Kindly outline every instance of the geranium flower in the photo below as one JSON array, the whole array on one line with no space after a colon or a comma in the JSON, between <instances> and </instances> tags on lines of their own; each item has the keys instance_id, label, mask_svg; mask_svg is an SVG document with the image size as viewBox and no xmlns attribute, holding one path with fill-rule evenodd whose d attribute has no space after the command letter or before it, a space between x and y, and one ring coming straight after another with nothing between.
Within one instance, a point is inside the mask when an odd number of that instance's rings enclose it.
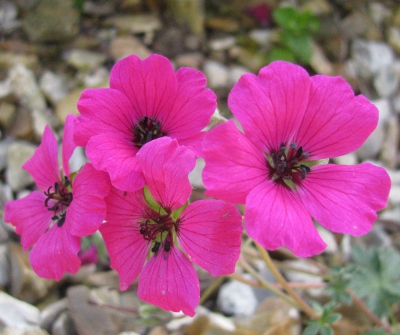
<instances>
[{"instance_id":1,"label":"geranium flower","mask_svg":"<svg viewBox=\"0 0 400 335\"><path fill-rule=\"evenodd\" d=\"M86 153L96 169L107 171L114 186L120 189L128 191L134 191L144 187L144 179L136 158L137 152L147 143L155 139L166 136L177 139L180 145L188 146L200 155L202 138L205 133L200 131L209 124L210 119L216 108L216 95L210 90L205 88L207 78L199 71L188 68L181 68L175 73L171 63L167 58L159 55L153 55L144 60L140 60L137 56L132 55L116 63L112 69L110 77L110 88L86 89L78 102L78 108L80 112L76 127L75 140L78 145L86 147Z\"/></svg>"},{"instance_id":2,"label":"geranium flower","mask_svg":"<svg viewBox=\"0 0 400 335\"><path fill-rule=\"evenodd\" d=\"M229 107L244 129L244 134L237 129L232 121L216 127L207 136L204 143L204 156L206 163L203 176L208 195L236 203L246 203L245 220L248 234L265 248L271 250L284 246L292 250L296 255L305 257L320 253L326 246L318 234L311 217L324 227L334 232L355 235L367 234L377 217L376 211L382 209L386 204L391 183L386 170L368 163L352 166L321 164L321 160L346 154L359 148L378 124L378 110L362 95L354 96L352 89L342 78L319 75L311 77L301 67L285 62L279 61L262 68L258 76L251 74L244 74L233 88L228 99Z\"/></svg>"},{"instance_id":3,"label":"geranium flower","mask_svg":"<svg viewBox=\"0 0 400 335\"><path fill-rule=\"evenodd\" d=\"M142 168L149 193L145 196L143 190L132 192L126 192L113 188L107 198L107 222L101 226L100 231L104 238L111 260L111 267L118 272L120 279L120 289L125 290L140 275L138 287L138 295L140 299L170 311L180 311L192 317L200 298L199 280L191 261L210 272L214 276L233 273L240 251L242 227L240 214L234 205L216 200L200 200L185 206L192 189L188 180L188 174L194 167L194 152L182 146L178 146L177 140L166 137L150 142L137 153L138 164Z\"/></svg>"},{"instance_id":4,"label":"geranium flower","mask_svg":"<svg viewBox=\"0 0 400 335\"><path fill-rule=\"evenodd\" d=\"M105 218L106 208L104 197L109 193L110 185L107 174L94 169L91 164L85 164L77 174L71 174L68 162L75 148L72 137L75 116L69 115L66 121L62 147L62 171L60 171L58 160L58 150L56 138L47 125L40 145L36 150L34 154L23 166L32 176L40 191L36 190L22 199L6 202L5 207L5 221L13 224L16 228L16 233L21 235L21 242L25 251L32 247L30 254L30 261L33 269L40 277L59 280L65 272L75 273L79 269L81 262L78 256L80 245L80 237L92 234L97 230Z\"/></svg>"}]
</instances>

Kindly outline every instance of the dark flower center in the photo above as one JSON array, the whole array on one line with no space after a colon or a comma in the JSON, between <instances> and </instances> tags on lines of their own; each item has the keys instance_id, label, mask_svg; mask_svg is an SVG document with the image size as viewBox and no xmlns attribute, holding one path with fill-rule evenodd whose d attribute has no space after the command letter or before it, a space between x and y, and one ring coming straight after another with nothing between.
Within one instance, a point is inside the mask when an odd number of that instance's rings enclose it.
<instances>
[{"instance_id":1,"label":"dark flower center","mask_svg":"<svg viewBox=\"0 0 400 335\"><path fill-rule=\"evenodd\" d=\"M66 210L71 203L73 199L72 193L68 187L70 186L70 182L68 178L64 176L64 180L61 182L55 182L54 187L50 186L46 192L44 193L47 197L44 203L48 210L54 212L54 217L53 215L52 220L56 222L58 227L60 227L64 224L66 216Z\"/></svg>"},{"instance_id":2,"label":"dark flower center","mask_svg":"<svg viewBox=\"0 0 400 335\"><path fill-rule=\"evenodd\" d=\"M309 156L308 152L304 152L302 147L297 147L296 143L291 143L288 148L285 143L281 143L280 147L276 152L272 152L270 156L268 154L268 166L270 173L269 177L276 182L284 185L289 186L293 183L295 184L306 178L307 174L311 171L310 167L305 164Z\"/></svg>"},{"instance_id":3,"label":"dark flower center","mask_svg":"<svg viewBox=\"0 0 400 335\"><path fill-rule=\"evenodd\" d=\"M133 141L136 147L141 148L145 144L155 139L162 137L166 135L165 133L161 131L161 125L160 121L156 121L154 117L146 117L141 118L138 122L134 127L134 137Z\"/></svg>"},{"instance_id":4,"label":"dark flower center","mask_svg":"<svg viewBox=\"0 0 400 335\"><path fill-rule=\"evenodd\" d=\"M179 221L174 222L169 213L165 215L160 215L157 217L145 220L140 223L140 233L143 237L146 240L154 242L153 246L151 251L157 254L161 247L167 253L169 252L173 243L173 231L178 232L179 228Z\"/></svg>"}]
</instances>

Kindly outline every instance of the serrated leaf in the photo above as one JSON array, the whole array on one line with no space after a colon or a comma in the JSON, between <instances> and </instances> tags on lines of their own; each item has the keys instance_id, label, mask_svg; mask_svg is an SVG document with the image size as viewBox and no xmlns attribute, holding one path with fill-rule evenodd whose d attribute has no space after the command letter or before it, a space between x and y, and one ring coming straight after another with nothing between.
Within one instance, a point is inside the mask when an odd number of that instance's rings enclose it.
<instances>
[{"instance_id":1,"label":"serrated leaf","mask_svg":"<svg viewBox=\"0 0 400 335\"><path fill-rule=\"evenodd\" d=\"M276 23L281 27L285 29L294 31L298 28L296 20L298 13L293 7L282 7L275 9L273 12L273 17Z\"/></svg>"},{"instance_id":2,"label":"serrated leaf","mask_svg":"<svg viewBox=\"0 0 400 335\"><path fill-rule=\"evenodd\" d=\"M276 60L282 60L295 63L296 58L294 54L290 49L283 47L273 47L275 48L271 49L267 56L267 62L269 63Z\"/></svg>"},{"instance_id":3,"label":"serrated leaf","mask_svg":"<svg viewBox=\"0 0 400 335\"><path fill-rule=\"evenodd\" d=\"M305 335L317 335L319 333L320 327L321 325L316 321L310 321L308 326L304 329L302 334Z\"/></svg>"},{"instance_id":4,"label":"serrated leaf","mask_svg":"<svg viewBox=\"0 0 400 335\"><path fill-rule=\"evenodd\" d=\"M287 31L283 31L281 37L282 35L282 40L285 44L295 55L302 63L308 63L310 60L312 55L311 42L311 37L307 35L294 34Z\"/></svg>"},{"instance_id":5,"label":"serrated leaf","mask_svg":"<svg viewBox=\"0 0 400 335\"><path fill-rule=\"evenodd\" d=\"M327 326L326 327L325 325L320 328L320 335L334 335L333 330L331 327Z\"/></svg>"},{"instance_id":6,"label":"serrated leaf","mask_svg":"<svg viewBox=\"0 0 400 335\"><path fill-rule=\"evenodd\" d=\"M328 324L331 324L336 322L340 320L342 317L342 315L338 313L333 313L329 315L328 315L326 319L325 318L325 322Z\"/></svg>"}]
</instances>

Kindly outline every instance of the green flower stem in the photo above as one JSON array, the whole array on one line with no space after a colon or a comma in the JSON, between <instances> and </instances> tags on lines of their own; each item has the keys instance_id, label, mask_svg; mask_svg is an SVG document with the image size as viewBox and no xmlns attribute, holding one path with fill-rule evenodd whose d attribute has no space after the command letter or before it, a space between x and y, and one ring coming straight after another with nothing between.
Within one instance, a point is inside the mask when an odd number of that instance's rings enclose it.
<instances>
[{"instance_id":1,"label":"green flower stem","mask_svg":"<svg viewBox=\"0 0 400 335\"><path fill-rule=\"evenodd\" d=\"M275 294L290 304L297 308L301 307L296 303L297 302L277 288L266 280L249 264L242 258L240 258L238 262L243 269L244 269L260 282L260 283L263 287L263 288L267 289Z\"/></svg>"},{"instance_id":2,"label":"green flower stem","mask_svg":"<svg viewBox=\"0 0 400 335\"><path fill-rule=\"evenodd\" d=\"M217 289L221 284L225 278L224 276L219 276L221 277L217 277L213 282L201 295L199 304L201 304Z\"/></svg>"},{"instance_id":3,"label":"green flower stem","mask_svg":"<svg viewBox=\"0 0 400 335\"><path fill-rule=\"evenodd\" d=\"M268 267L271 272L285 290L303 311L312 319L319 319L320 317L304 300L300 297L288 283L276 267L269 255L267 251L262 247L256 243L256 246L262 258Z\"/></svg>"}]
</instances>

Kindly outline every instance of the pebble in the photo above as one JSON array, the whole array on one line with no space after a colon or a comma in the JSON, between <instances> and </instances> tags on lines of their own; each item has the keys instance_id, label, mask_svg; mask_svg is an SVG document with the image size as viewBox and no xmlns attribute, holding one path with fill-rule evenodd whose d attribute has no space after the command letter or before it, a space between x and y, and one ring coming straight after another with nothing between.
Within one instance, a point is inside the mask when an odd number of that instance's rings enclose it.
<instances>
[{"instance_id":1,"label":"pebble","mask_svg":"<svg viewBox=\"0 0 400 335\"><path fill-rule=\"evenodd\" d=\"M0 125L5 128L9 127L13 119L15 118L16 114L16 106L13 104L3 101L4 102L0 102L0 111L1 109L0 118Z\"/></svg>"},{"instance_id":2,"label":"pebble","mask_svg":"<svg viewBox=\"0 0 400 335\"><path fill-rule=\"evenodd\" d=\"M53 324L57 318L62 312L67 310L68 309L67 300L68 299L64 298L48 305L40 312L40 327L49 331L51 330Z\"/></svg>"},{"instance_id":3,"label":"pebble","mask_svg":"<svg viewBox=\"0 0 400 335\"><path fill-rule=\"evenodd\" d=\"M22 169L22 165L30 158L31 158L34 153L36 146L24 141L18 141L13 143L9 147L7 157L7 161L6 180L9 185L13 191L18 191L30 185L34 182L33 179L28 172Z\"/></svg>"},{"instance_id":4,"label":"pebble","mask_svg":"<svg viewBox=\"0 0 400 335\"><path fill-rule=\"evenodd\" d=\"M186 53L178 55L175 59L176 65L179 67L188 67L196 69L200 69L202 66L204 60L204 56L202 53L198 52L189 52L191 53Z\"/></svg>"},{"instance_id":5,"label":"pebble","mask_svg":"<svg viewBox=\"0 0 400 335\"><path fill-rule=\"evenodd\" d=\"M394 62L395 56L393 50L390 46L383 42L369 41L357 39L353 42L352 49L352 59L353 59L357 74L363 79L367 79L378 72L381 69L389 67Z\"/></svg>"},{"instance_id":6,"label":"pebble","mask_svg":"<svg viewBox=\"0 0 400 335\"><path fill-rule=\"evenodd\" d=\"M133 36L122 36L114 38L111 42L109 52L114 61L117 61L130 55L133 54L137 55L139 58L144 59L151 55L151 51L137 38Z\"/></svg>"},{"instance_id":7,"label":"pebble","mask_svg":"<svg viewBox=\"0 0 400 335\"><path fill-rule=\"evenodd\" d=\"M398 90L399 84L399 78L396 74L392 66L388 66L380 69L373 80L373 84L379 96L379 97L386 98L392 96Z\"/></svg>"},{"instance_id":8,"label":"pebble","mask_svg":"<svg viewBox=\"0 0 400 335\"><path fill-rule=\"evenodd\" d=\"M393 49L398 53L400 53L400 28L398 27L390 27L388 30L387 34L388 36L388 42Z\"/></svg>"},{"instance_id":9,"label":"pebble","mask_svg":"<svg viewBox=\"0 0 400 335\"><path fill-rule=\"evenodd\" d=\"M255 29L251 31L250 30L249 37L255 41L261 46L265 48L267 48L270 46L273 39L274 34L275 34L272 30L268 29Z\"/></svg>"},{"instance_id":10,"label":"pebble","mask_svg":"<svg viewBox=\"0 0 400 335\"><path fill-rule=\"evenodd\" d=\"M77 108L77 102L79 99L84 89L82 88L79 88L75 89L65 96L62 100L58 102L55 108L55 114L58 120L63 124L65 123L66 118L68 114L72 114L79 115L79 112Z\"/></svg>"},{"instance_id":11,"label":"pebble","mask_svg":"<svg viewBox=\"0 0 400 335\"><path fill-rule=\"evenodd\" d=\"M354 165L358 163L358 159L356 153L352 152L350 153L342 156L336 157L334 159L335 163L343 165Z\"/></svg>"},{"instance_id":12,"label":"pebble","mask_svg":"<svg viewBox=\"0 0 400 335\"><path fill-rule=\"evenodd\" d=\"M32 327L31 329L21 329L21 328L17 326L15 327L7 327L2 330L1 335L49 335L49 333L41 329L36 327Z\"/></svg>"},{"instance_id":13,"label":"pebble","mask_svg":"<svg viewBox=\"0 0 400 335\"><path fill-rule=\"evenodd\" d=\"M223 313L231 315L252 315L256 309L258 304L257 298L251 286L245 284L238 281L231 281L226 283L221 286L219 291L217 300L217 304L219 308Z\"/></svg>"},{"instance_id":14,"label":"pebble","mask_svg":"<svg viewBox=\"0 0 400 335\"><path fill-rule=\"evenodd\" d=\"M105 62L106 58L104 54L87 50L81 49L73 49L64 53L63 57L66 62L70 65L78 70L83 72L87 72L99 67Z\"/></svg>"},{"instance_id":15,"label":"pebble","mask_svg":"<svg viewBox=\"0 0 400 335\"><path fill-rule=\"evenodd\" d=\"M79 14L72 0L40 0L31 10L27 11L26 16L23 21L23 27L30 40L34 42L45 43L60 43L70 39L78 33Z\"/></svg>"},{"instance_id":16,"label":"pebble","mask_svg":"<svg viewBox=\"0 0 400 335\"><path fill-rule=\"evenodd\" d=\"M221 37L217 38L214 38L209 41L209 46L212 51L220 51L227 50L235 46L236 42L236 38L234 36L230 36L229 35Z\"/></svg>"},{"instance_id":17,"label":"pebble","mask_svg":"<svg viewBox=\"0 0 400 335\"><path fill-rule=\"evenodd\" d=\"M3 243L4 244L0 244L0 288L5 287L9 284L11 278L9 277L10 269L8 259L8 245ZM0 229L4 229L2 228L0 228Z\"/></svg>"},{"instance_id":18,"label":"pebble","mask_svg":"<svg viewBox=\"0 0 400 335\"><path fill-rule=\"evenodd\" d=\"M162 28L162 24L158 16L151 14L141 14L139 15L124 15L114 16L107 19L105 23L113 25L117 27L119 31L128 33L139 34L151 33Z\"/></svg>"},{"instance_id":19,"label":"pebble","mask_svg":"<svg viewBox=\"0 0 400 335\"><path fill-rule=\"evenodd\" d=\"M114 3L109 1L108 1L107 1L85 0L83 4L83 13L87 15L98 17L106 16L108 15L112 15L114 11Z\"/></svg>"},{"instance_id":20,"label":"pebble","mask_svg":"<svg viewBox=\"0 0 400 335\"><path fill-rule=\"evenodd\" d=\"M212 88L219 88L226 87L228 84L229 76L229 72L227 66L224 64L216 61L210 60L206 60L203 65L203 71L205 75L207 78L208 85Z\"/></svg>"},{"instance_id":21,"label":"pebble","mask_svg":"<svg viewBox=\"0 0 400 335\"><path fill-rule=\"evenodd\" d=\"M0 3L0 28L4 33L8 33L12 31L16 28L21 24L19 20L17 18L18 12L16 4L13 2L5 0Z\"/></svg>"},{"instance_id":22,"label":"pebble","mask_svg":"<svg viewBox=\"0 0 400 335\"><path fill-rule=\"evenodd\" d=\"M241 76L247 73L250 73L250 70L247 68L243 66L238 65L234 65L229 68L228 79L228 84L229 86L233 86L239 79Z\"/></svg>"},{"instance_id":23,"label":"pebble","mask_svg":"<svg viewBox=\"0 0 400 335\"><path fill-rule=\"evenodd\" d=\"M370 17L364 13L360 11L354 11L343 19L340 24L340 28L341 34L349 39L353 39L357 37L360 37L367 32L370 27L374 24Z\"/></svg>"},{"instance_id":24,"label":"pebble","mask_svg":"<svg viewBox=\"0 0 400 335\"><path fill-rule=\"evenodd\" d=\"M83 77L83 82L86 88L87 87L93 88L96 87L109 87L109 71L104 67L98 67L100 68L96 68L93 72L85 73Z\"/></svg>"},{"instance_id":25,"label":"pebble","mask_svg":"<svg viewBox=\"0 0 400 335\"><path fill-rule=\"evenodd\" d=\"M34 328L38 328L40 314L39 309L23 301L17 299L11 296L4 292L0 291L0 322L3 326L8 327L14 327L22 329L20 330L25 330Z\"/></svg>"},{"instance_id":26,"label":"pebble","mask_svg":"<svg viewBox=\"0 0 400 335\"><path fill-rule=\"evenodd\" d=\"M68 91L68 87L64 76L55 73L49 70L45 70L41 77L39 81L39 86L42 91L48 100L54 105L60 101L63 97L67 95Z\"/></svg>"},{"instance_id":27,"label":"pebble","mask_svg":"<svg viewBox=\"0 0 400 335\"><path fill-rule=\"evenodd\" d=\"M189 180L191 184L194 188L200 189L204 189L204 184L202 180L202 172L204 168L205 164L205 163L204 159L200 158L198 158L196 162L196 165L192 172L190 172L189 176Z\"/></svg>"},{"instance_id":28,"label":"pebble","mask_svg":"<svg viewBox=\"0 0 400 335\"><path fill-rule=\"evenodd\" d=\"M397 167L398 161L398 153L399 145L398 140L400 135L399 122L397 116L392 115L387 123L386 135L382 147L380 158L385 164L386 167L393 168Z\"/></svg>"}]
</instances>

